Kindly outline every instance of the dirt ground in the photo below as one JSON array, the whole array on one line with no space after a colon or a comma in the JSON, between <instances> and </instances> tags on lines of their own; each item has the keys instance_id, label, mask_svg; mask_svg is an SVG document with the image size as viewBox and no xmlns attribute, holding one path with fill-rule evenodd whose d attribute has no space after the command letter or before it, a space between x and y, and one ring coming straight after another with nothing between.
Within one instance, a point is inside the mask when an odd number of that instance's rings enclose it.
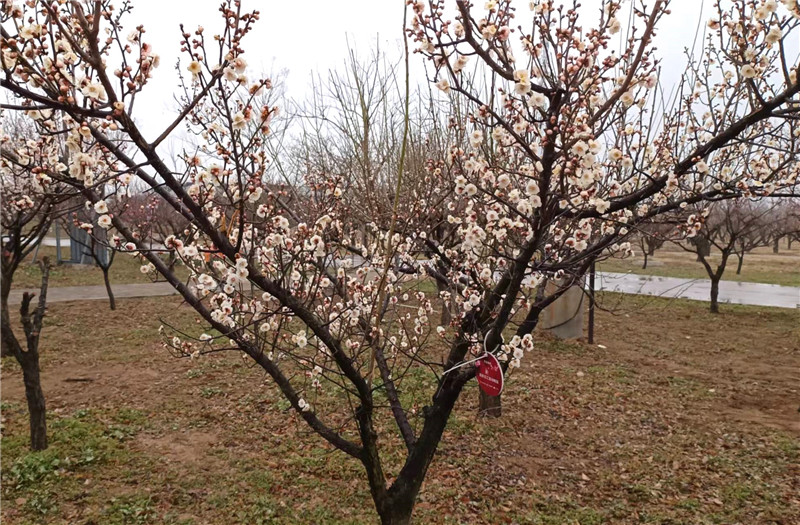
<instances>
[{"instance_id":1,"label":"dirt ground","mask_svg":"<svg viewBox=\"0 0 800 525\"><path fill-rule=\"evenodd\" d=\"M596 344L558 341L540 333L536 349L507 380L502 419L476 418L477 386L469 385L449 426L415 509L415 523L633 524L795 524L800 521L800 315L794 310L726 306L720 316L706 313L706 304L606 294L598 318ZM172 358L159 344L155 314L189 326L195 317L174 298L123 300L113 313L102 302L52 304L43 336L43 384L48 403L51 447L41 454L26 451L27 416L20 372L13 360L4 360L2 367L2 523L7 524L157 524L376 523L361 466L319 439L298 422L263 374L233 353L193 360Z\"/></svg>"}]
</instances>

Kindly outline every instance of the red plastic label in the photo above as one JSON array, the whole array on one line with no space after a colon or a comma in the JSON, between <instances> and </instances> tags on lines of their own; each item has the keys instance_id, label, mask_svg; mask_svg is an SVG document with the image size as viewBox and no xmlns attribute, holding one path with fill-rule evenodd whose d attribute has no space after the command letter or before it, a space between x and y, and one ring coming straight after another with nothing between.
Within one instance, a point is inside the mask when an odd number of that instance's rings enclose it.
<instances>
[{"instance_id":1,"label":"red plastic label","mask_svg":"<svg viewBox=\"0 0 800 525\"><path fill-rule=\"evenodd\" d=\"M476 378L480 387L487 396L497 396L501 394L504 384L504 378L502 369L496 357L492 354L488 354L484 357L475 363L478 368Z\"/></svg>"}]
</instances>

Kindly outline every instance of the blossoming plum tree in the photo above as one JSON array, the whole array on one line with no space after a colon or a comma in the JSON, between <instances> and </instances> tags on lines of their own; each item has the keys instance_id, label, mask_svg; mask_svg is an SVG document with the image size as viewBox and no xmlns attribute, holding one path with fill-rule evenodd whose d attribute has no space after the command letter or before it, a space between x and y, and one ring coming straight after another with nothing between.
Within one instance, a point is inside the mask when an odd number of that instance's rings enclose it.
<instances>
[{"instance_id":1,"label":"blossoming plum tree","mask_svg":"<svg viewBox=\"0 0 800 525\"><path fill-rule=\"evenodd\" d=\"M48 445L46 422L46 405L40 379L39 354L40 333L45 313L50 261L45 257L39 264L43 274L36 308L31 312L31 303L35 295L26 291L21 300L20 317L24 338L17 338L10 314L9 299L14 275L19 266L35 249L64 208L64 201L69 199L69 193L59 182L48 175L48 171L66 167L61 162L59 141L52 136L38 137L34 127L19 118L10 118L6 115L1 122L4 131L0 132L0 192L3 201L0 223L2 227L2 254L0 261L2 288L0 293L1 315L0 325L2 356L14 356L22 370L30 423L30 445L33 450L45 450ZM39 119L52 112L32 110L27 113L31 119Z\"/></svg>"},{"instance_id":2,"label":"blossoming plum tree","mask_svg":"<svg viewBox=\"0 0 800 525\"><path fill-rule=\"evenodd\" d=\"M505 294L495 322L502 326L519 310L528 311L518 331L521 337L535 326L540 308L531 293L542 278L563 275L565 285L575 283L596 258L630 250L626 236L650 219L697 202L743 195L763 195L797 182L795 147L799 129L787 114L797 111L797 64L775 32L796 30L800 11L796 3L719 2L702 60L691 60L671 104L659 81L659 66L652 43L660 19L668 13L669 2L655 1L650 9L632 8L633 24L617 53L610 49L614 35L621 31L619 2L603 2L596 28L584 28L579 22L578 4L566 8L551 1L531 2L532 18L526 27L514 25L518 14L507 1L489 1L476 15L466 2L457 2L457 19L450 22L444 2L414 3L417 14L412 32L422 52L435 66L437 86L449 96L473 103L471 119L461 124L470 129L470 149L453 151L453 162L463 166L454 191L469 202L470 213L451 218L462 225L463 236L484 276L504 275L494 293ZM474 75L467 75L464 65L477 59L486 67L478 74L491 76L497 90L488 97L477 90ZM733 170L733 162L746 157L741 169ZM495 257L481 257L487 247Z\"/></svg>"},{"instance_id":3,"label":"blossoming plum tree","mask_svg":"<svg viewBox=\"0 0 800 525\"><path fill-rule=\"evenodd\" d=\"M408 523L418 493L458 397L477 371L473 364L445 371L487 351L496 354L508 369L518 366L534 344L532 333L542 309L582 275L595 256L630 251L626 237L639 222L680 207L713 198L764 194L795 183L797 169L765 174L763 163L784 162L785 144L796 141L792 119L798 109L796 67L783 43L797 29L797 5L737 0L721 4L703 60L691 62L675 104L663 105L653 38L669 2L658 0L635 8L619 53L609 52L613 35L622 31L618 3L605 0L593 28L579 24L577 8L558 8L550 1L535 2L528 27L513 26L518 14L507 1L490 1L481 9L459 1L451 21L442 1L414 2L409 34L435 66L438 87L471 109L467 117L450 121L468 140L452 144L445 159L448 177L431 165L431 182L443 196L443 210L422 199L406 199L397 216L422 218L381 229L366 243L351 234L340 177L314 169L303 175L290 202L266 180L271 160L266 146L277 108L259 103L271 82L249 77L243 42L260 16L229 0L221 5L223 23L217 35L183 29L183 108L157 137L146 137L134 119L133 102L160 63L141 26L122 29L130 5L115 9L108 0L81 2L31 2L22 8L8 7L2 18L2 86L19 98L18 107L52 109L64 115L72 151L67 171L51 174L80 191L99 213L98 224L115 227L122 248L143 257L146 270L163 274L207 327L203 333L165 329L166 342L177 354L190 356L230 349L242 352L265 370L302 420L326 441L363 464L377 511L383 523ZM134 224L103 210L101 195L124 194L133 178L186 219L191 234L164 239L192 272L188 285L144 245ZM764 160L705 184L709 165L723 165L743 150L764 153ZM196 141L170 169L163 155L164 144L178 126L184 126ZM430 214L445 214L458 240L442 248L431 242ZM435 326L433 278L456 313L448 326ZM487 98L466 79L470 59L494 82ZM406 450L399 464L392 463L389 446ZM545 279L561 279L554 292L539 286ZM416 257L427 250L435 255L432 263Z\"/></svg>"}]
</instances>

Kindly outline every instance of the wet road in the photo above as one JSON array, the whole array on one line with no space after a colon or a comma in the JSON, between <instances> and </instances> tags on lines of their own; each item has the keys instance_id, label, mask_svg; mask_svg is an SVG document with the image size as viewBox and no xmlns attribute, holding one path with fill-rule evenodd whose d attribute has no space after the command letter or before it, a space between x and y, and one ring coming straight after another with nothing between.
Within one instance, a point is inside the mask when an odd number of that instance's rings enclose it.
<instances>
[{"instance_id":1,"label":"wet road","mask_svg":"<svg viewBox=\"0 0 800 525\"><path fill-rule=\"evenodd\" d=\"M598 272L595 289L630 294L645 295L705 301L710 301L710 281L699 279L694 280L620 273ZM758 283L727 281L720 281L719 303L751 305L785 308L800 308L800 288ZM77 286L75 287L51 287L48 291L48 302L57 302L79 300L105 300L107 298L104 286ZM175 290L167 282L138 284L117 284L112 287L117 298L162 296L176 294ZM23 290L14 289L9 299L12 305L19 304Z\"/></svg>"},{"instance_id":2,"label":"wet road","mask_svg":"<svg viewBox=\"0 0 800 525\"><path fill-rule=\"evenodd\" d=\"M597 272L596 289L601 290L632 294L657 296L705 301L710 301L710 291L711 281L703 279L688 279L605 272ZM800 308L800 287L793 287L759 283L728 281L720 281L719 303L765 306L785 308Z\"/></svg>"}]
</instances>

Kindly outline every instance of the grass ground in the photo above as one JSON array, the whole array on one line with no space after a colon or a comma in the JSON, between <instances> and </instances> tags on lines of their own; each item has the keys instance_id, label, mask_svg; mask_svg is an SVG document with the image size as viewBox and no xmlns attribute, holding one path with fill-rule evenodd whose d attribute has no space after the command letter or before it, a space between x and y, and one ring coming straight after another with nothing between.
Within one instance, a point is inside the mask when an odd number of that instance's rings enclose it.
<instances>
[{"instance_id":1,"label":"grass ground","mask_svg":"<svg viewBox=\"0 0 800 525\"><path fill-rule=\"evenodd\" d=\"M503 418L488 421L476 417L477 387L471 383L460 401L425 484L415 514L415 523L633 524L800 523L800 318L797 311L731 306L715 317L701 303L607 294L597 321L597 344L558 341L540 333L536 349L507 380ZM99 303L52 304L43 336L43 384L48 401L51 448L34 454L26 449L26 411L20 371L12 359L2 362L2 523L11 525L34 524L352 524L376 522L362 470L356 462L331 449L298 422L263 374L232 353L192 360L171 358L159 345L157 316L168 316L176 325L191 326L194 315L175 298L122 300L116 313Z\"/></svg>"},{"instance_id":2,"label":"grass ground","mask_svg":"<svg viewBox=\"0 0 800 525\"><path fill-rule=\"evenodd\" d=\"M774 254L771 247L757 249L745 255L741 275L735 274L738 262L735 256L729 259L722 280L756 282L789 286L800 286L800 243L794 243L791 250L788 249L786 242L782 240L778 254ZM638 248L636 257L625 259L610 259L598 264L598 271L632 273L670 277L708 279L708 275L701 263L696 261L696 256L672 244L667 244L661 249L656 251L654 255L649 257L647 269L642 269L643 258ZM715 270L720 258L718 252L713 251L710 260Z\"/></svg>"},{"instance_id":3,"label":"grass ground","mask_svg":"<svg viewBox=\"0 0 800 525\"><path fill-rule=\"evenodd\" d=\"M42 246L37 255L37 260L47 255L53 265L50 275L50 286L54 287L69 286L86 286L103 285L103 277L101 269L94 265L56 264L56 247ZM142 263L134 257L126 254L118 253L115 257L110 269L110 280L112 285L119 284L147 283L152 281L150 276L142 274L140 270ZM29 263L33 261L33 253L28 260L19 267L14 277L13 288L38 288L40 284L41 274L38 266ZM64 259L69 259L69 248L62 248L62 255ZM182 277L186 274L185 268L179 266L177 270Z\"/></svg>"}]
</instances>

